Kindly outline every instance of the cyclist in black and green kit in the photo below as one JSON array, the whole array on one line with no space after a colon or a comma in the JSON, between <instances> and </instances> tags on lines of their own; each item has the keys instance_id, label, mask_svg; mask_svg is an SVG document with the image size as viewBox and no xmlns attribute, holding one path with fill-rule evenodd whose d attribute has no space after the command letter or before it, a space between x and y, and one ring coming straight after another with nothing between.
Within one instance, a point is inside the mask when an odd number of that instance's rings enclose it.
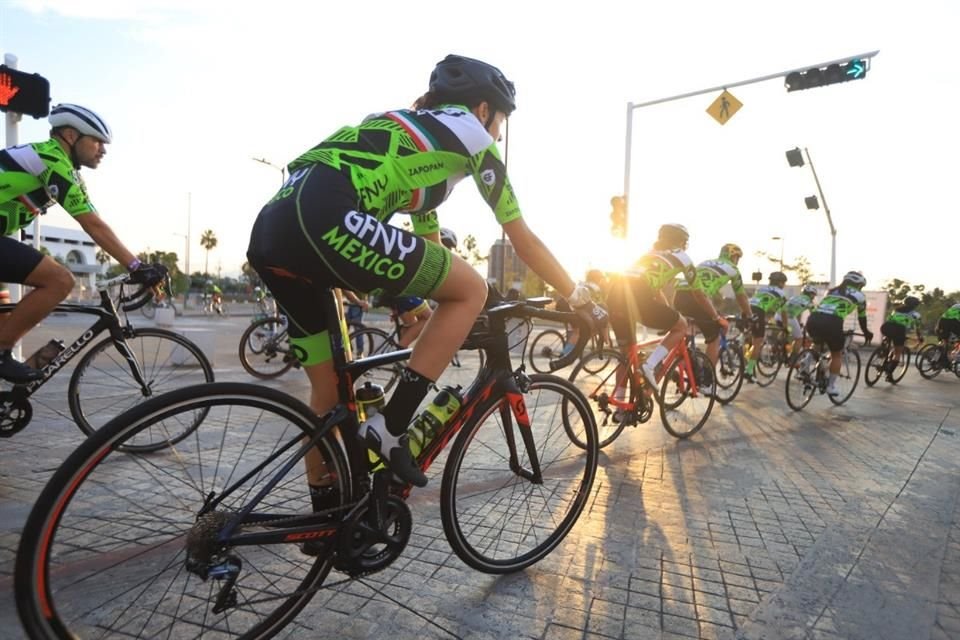
<instances>
[{"instance_id":1,"label":"cyclist in black and green kit","mask_svg":"<svg viewBox=\"0 0 960 640\"><path fill-rule=\"evenodd\" d=\"M754 375L766 330L766 323L773 320L777 313L781 314L781 319L786 326L786 314L783 309L787 299L783 289L788 277L782 272L776 271L771 273L768 280L769 284L758 288L749 300L752 316L751 320L752 350L744 372L744 379L748 381L754 381Z\"/></svg>"},{"instance_id":2,"label":"cyclist in black and green kit","mask_svg":"<svg viewBox=\"0 0 960 640\"><path fill-rule=\"evenodd\" d=\"M361 426L368 443L401 479L422 487L427 481L408 450L406 430L417 408L463 342L485 302L488 285L471 265L439 244L439 227L434 209L446 200L457 183L469 175L494 213L522 261L569 300L571 306L589 313L594 311L588 287L576 284L525 222L496 145L505 120L516 109L514 85L496 68L478 60L451 54L437 64L430 77L428 92L416 101L414 107L369 115L360 125L344 127L289 164L289 179L262 210L254 224L247 256L288 317L292 345L311 382L311 407L320 414L335 406L337 395L328 330L314 303L317 294L333 286L366 293L429 297L439 304L414 347L412 356L386 406ZM308 477L317 506L324 501L325 470L315 455L308 460ZM398 211L412 215L414 234L385 223ZM595 308L597 321L606 319L601 309Z\"/></svg>"},{"instance_id":3,"label":"cyclist in black and green kit","mask_svg":"<svg viewBox=\"0 0 960 640\"><path fill-rule=\"evenodd\" d=\"M161 282L167 273L164 265L144 265L118 238L90 201L79 172L81 167L97 168L112 137L111 129L102 118L90 109L74 104L60 104L53 107L49 114L50 140L0 149L0 282L27 284L34 289L17 304L0 328L0 379L22 384L42 377L42 373L16 360L11 353L12 347L31 329L47 316L74 288L74 278L70 271L50 257L10 236L25 227L54 204L62 206L103 250L128 268L132 274L131 282L153 286Z\"/></svg>"},{"instance_id":4,"label":"cyclist in black and green kit","mask_svg":"<svg viewBox=\"0 0 960 640\"><path fill-rule=\"evenodd\" d=\"M830 373L827 390L828 395L837 396L841 393L836 381L842 367L845 342L843 325L845 317L856 310L859 324L868 344L874 335L868 330L866 315L866 299L861 289L866 285L866 278L858 271L849 271L844 277L840 286L830 289L807 320L806 330L814 341L826 343L831 352Z\"/></svg>"},{"instance_id":5,"label":"cyclist in black and green kit","mask_svg":"<svg viewBox=\"0 0 960 640\"><path fill-rule=\"evenodd\" d=\"M800 316L814 308L814 302L819 292L815 286L811 284L806 284L802 288L800 293L788 299L784 305L784 309L789 329L790 336L793 342L791 353L794 354L798 353L802 347L803 329L800 320Z\"/></svg>"},{"instance_id":6,"label":"cyclist in black and green kit","mask_svg":"<svg viewBox=\"0 0 960 640\"><path fill-rule=\"evenodd\" d=\"M918 342L923 343L923 338L920 330L921 314L916 310L920 303L920 299L914 296L907 296L900 305L896 307L881 326L881 334L890 339L894 346L894 356L892 361L887 362L886 376L888 381L892 381L892 374L898 368L908 333L912 330L916 335Z\"/></svg>"}]
</instances>

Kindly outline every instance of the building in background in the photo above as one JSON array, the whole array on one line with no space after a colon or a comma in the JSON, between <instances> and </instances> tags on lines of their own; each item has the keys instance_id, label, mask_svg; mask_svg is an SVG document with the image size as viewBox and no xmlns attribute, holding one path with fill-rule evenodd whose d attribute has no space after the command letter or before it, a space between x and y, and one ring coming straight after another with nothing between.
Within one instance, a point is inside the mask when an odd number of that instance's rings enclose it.
<instances>
[{"instance_id":1,"label":"building in background","mask_svg":"<svg viewBox=\"0 0 960 640\"><path fill-rule=\"evenodd\" d=\"M52 257L66 266L76 278L75 287L68 299L78 301L93 299L96 297L96 276L106 269L106 265L101 265L97 260L98 247L88 235L82 230L41 225L40 238L41 250L46 249ZM23 242L33 244L32 226L23 230Z\"/></svg>"},{"instance_id":2,"label":"building in background","mask_svg":"<svg viewBox=\"0 0 960 640\"><path fill-rule=\"evenodd\" d=\"M505 293L511 289L522 291L528 268L519 258L508 240L498 239L491 247L489 252L487 281L496 284ZM503 276L503 283L500 282Z\"/></svg>"}]
</instances>

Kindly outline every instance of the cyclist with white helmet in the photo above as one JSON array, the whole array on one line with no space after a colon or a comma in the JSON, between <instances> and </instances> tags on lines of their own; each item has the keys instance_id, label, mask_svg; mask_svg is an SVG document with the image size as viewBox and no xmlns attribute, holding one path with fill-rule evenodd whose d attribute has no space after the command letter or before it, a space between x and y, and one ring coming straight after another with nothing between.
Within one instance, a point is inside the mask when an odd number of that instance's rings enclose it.
<instances>
[{"instance_id":1,"label":"cyclist with white helmet","mask_svg":"<svg viewBox=\"0 0 960 640\"><path fill-rule=\"evenodd\" d=\"M802 288L800 293L789 298L784 305L783 309L787 317L787 325L793 344L791 353L798 353L802 347L803 329L799 319L805 312L812 311L814 307L814 302L819 292L817 288L811 284L806 284Z\"/></svg>"},{"instance_id":2,"label":"cyclist with white helmet","mask_svg":"<svg viewBox=\"0 0 960 640\"><path fill-rule=\"evenodd\" d=\"M867 327L866 300L862 290L866 283L864 275L858 271L850 271L845 274L840 285L829 290L811 314L806 323L807 332L814 341L826 343L831 352L830 371L827 393L832 396L839 396L841 391L836 384L837 377L841 369L845 339L843 326L845 317L856 310L858 317L859 325L868 344L872 340L873 334Z\"/></svg>"},{"instance_id":3,"label":"cyclist with white helmet","mask_svg":"<svg viewBox=\"0 0 960 640\"><path fill-rule=\"evenodd\" d=\"M611 324L621 350L625 351L636 342L636 323L640 322L646 327L668 332L641 367L641 371L652 390L657 388L655 376L656 367L684 337L687 327L685 319L667 301L662 289L671 284L677 275L682 273L689 285L698 286L697 268L685 251L689 237L687 229L681 224L664 224L659 228L658 237L651 250L638 259L633 266L623 274L614 276L610 279L607 301Z\"/></svg>"},{"instance_id":4,"label":"cyclist with white helmet","mask_svg":"<svg viewBox=\"0 0 960 640\"><path fill-rule=\"evenodd\" d=\"M576 284L558 261L526 223L496 145L507 118L516 108L515 87L499 69L482 61L450 54L432 69L427 92L409 109L396 109L370 115L359 124L343 127L290 163L287 183L260 211L251 234L247 257L289 318L291 344L311 382L311 408L323 415L337 403L337 393L329 330L314 300L329 287L434 299L438 304L385 408L360 426L367 442L402 480L423 487L427 480L409 452L406 430L421 402L462 345L486 301L487 283L469 263L440 244L436 211L462 179L470 176L522 261L580 309L593 313L588 288ZM308 464L308 480L314 487L315 507L329 500L320 489L331 480L315 457ZM414 233L386 224L395 213L410 214Z\"/></svg>"},{"instance_id":5,"label":"cyclist with white helmet","mask_svg":"<svg viewBox=\"0 0 960 640\"><path fill-rule=\"evenodd\" d=\"M783 309L787 299L783 289L788 278L783 272L775 271L769 275L768 285L758 287L749 300L752 315L751 319L752 349L750 358L746 364L744 375L744 379L750 382L754 382L754 375L766 330L767 321L773 321L777 313L781 314L781 321L785 320L785 313Z\"/></svg>"},{"instance_id":6,"label":"cyclist with white helmet","mask_svg":"<svg viewBox=\"0 0 960 640\"><path fill-rule=\"evenodd\" d=\"M41 373L14 359L11 353L12 346L52 311L74 288L74 278L70 271L51 258L10 236L25 227L54 204L60 204L100 247L134 274L131 281L139 284L154 285L162 281L167 269L161 265L144 265L117 237L111 228L98 214L88 196L79 172L82 167L94 169L99 165L112 138L111 130L105 121L92 110L73 104L60 104L53 107L48 118L51 128L49 140L6 148L0 151L0 281L25 284L34 288L19 303L0 328L0 379L22 384L40 378Z\"/></svg>"}]
</instances>

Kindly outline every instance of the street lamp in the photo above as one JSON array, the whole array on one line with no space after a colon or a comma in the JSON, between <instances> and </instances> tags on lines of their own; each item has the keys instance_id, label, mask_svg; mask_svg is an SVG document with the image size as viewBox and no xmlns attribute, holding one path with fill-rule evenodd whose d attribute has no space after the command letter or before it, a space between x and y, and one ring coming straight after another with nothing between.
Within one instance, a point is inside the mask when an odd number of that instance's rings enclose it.
<instances>
[{"instance_id":1,"label":"street lamp","mask_svg":"<svg viewBox=\"0 0 960 640\"><path fill-rule=\"evenodd\" d=\"M809 166L814 178L819 196L819 203L815 195L805 198L805 204L808 209L818 209L821 202L827 218L831 234L831 251L830 286L836 285L836 231L829 208L826 201L808 149L804 147L803 152L806 157L806 162ZM799 148L786 151L786 157L790 166L803 166L803 159L799 154Z\"/></svg>"},{"instance_id":2,"label":"street lamp","mask_svg":"<svg viewBox=\"0 0 960 640\"><path fill-rule=\"evenodd\" d=\"M283 166L277 165L270 161L264 158L259 158L253 157L252 160L264 164L280 171L281 173L281 187L286 181L286 168Z\"/></svg>"},{"instance_id":3,"label":"street lamp","mask_svg":"<svg viewBox=\"0 0 960 640\"><path fill-rule=\"evenodd\" d=\"M784 268L784 238L779 236L775 236L770 239L775 241L779 240L781 244L780 256L779 263L780 267L780 271L783 272Z\"/></svg>"}]
</instances>

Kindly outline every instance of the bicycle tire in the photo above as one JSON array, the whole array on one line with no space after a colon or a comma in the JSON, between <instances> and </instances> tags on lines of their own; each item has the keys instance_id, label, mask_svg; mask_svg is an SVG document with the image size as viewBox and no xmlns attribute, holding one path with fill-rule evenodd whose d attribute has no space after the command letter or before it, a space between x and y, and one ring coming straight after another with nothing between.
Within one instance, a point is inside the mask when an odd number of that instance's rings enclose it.
<instances>
[{"instance_id":1,"label":"bicycle tire","mask_svg":"<svg viewBox=\"0 0 960 640\"><path fill-rule=\"evenodd\" d=\"M275 317L268 317L257 321L248 326L241 336L239 344L239 357L242 367L251 375L260 379L273 379L282 375L298 364L297 360L290 346L286 323Z\"/></svg>"},{"instance_id":2,"label":"bicycle tire","mask_svg":"<svg viewBox=\"0 0 960 640\"><path fill-rule=\"evenodd\" d=\"M262 488L268 491L238 532L255 533L266 531L267 511L279 518L312 513L303 463L291 458L301 442L318 428L321 422L307 405L277 390L246 383L213 383L177 390L150 399L111 421L69 455L44 488L28 516L17 554L14 577L18 613L29 638L39 640L85 637L198 637L210 629L219 638L265 639L274 636L300 612L326 580L334 561L333 552L306 557L295 542L250 544L209 550L206 566L231 552L243 561L236 583L239 604L217 614L211 613L221 580L204 580L186 567L186 534L197 535L198 511L205 504L224 520L239 512ZM152 424L200 411L213 416L202 424L202 437L186 439L171 449L148 457L115 455L118 446ZM341 507L351 499L351 471L340 444L332 434L319 440L316 449L337 482ZM210 541L223 530L225 520L216 521L198 533ZM273 472L292 462L288 475L267 490ZM258 460L267 465L258 471Z\"/></svg>"},{"instance_id":3,"label":"bicycle tire","mask_svg":"<svg viewBox=\"0 0 960 640\"><path fill-rule=\"evenodd\" d=\"M916 366L921 376L925 379L929 380L935 378L943 369L941 362L943 350L940 344L928 344L921 348L916 357Z\"/></svg>"},{"instance_id":4,"label":"bicycle tire","mask_svg":"<svg viewBox=\"0 0 960 640\"><path fill-rule=\"evenodd\" d=\"M599 448L604 448L617 439L624 429L628 421L628 417L607 404L607 400L612 397L617 386L617 370L626 376L620 383L624 390L624 399L633 397L633 377L630 373L626 358L619 351L612 349L602 349L582 356L579 362L571 373L569 379L586 398L591 409L597 426ZM586 447L586 443L576 440L571 429L568 434L578 446Z\"/></svg>"},{"instance_id":5,"label":"bicycle tire","mask_svg":"<svg viewBox=\"0 0 960 640\"><path fill-rule=\"evenodd\" d=\"M78 363L71 376L67 392L69 410L78 428L87 435L93 434L114 418L148 398L178 388L214 382L214 371L208 359L199 346L182 335L165 329L149 327L145 328L131 328L125 342L136 357L149 389L149 395L145 396L141 387L133 377L129 364L109 337L92 346ZM146 438L123 446L126 452L146 453L159 450L178 442L193 432L204 418L205 414L198 414L194 420L180 425L173 432L147 431Z\"/></svg>"},{"instance_id":6,"label":"bicycle tire","mask_svg":"<svg viewBox=\"0 0 960 640\"><path fill-rule=\"evenodd\" d=\"M550 361L560 356L565 344L565 340L564 336L560 331L552 329L546 329L538 334L531 344L528 356L530 364L534 371L545 374L552 373L550 366Z\"/></svg>"},{"instance_id":7,"label":"bicycle tire","mask_svg":"<svg viewBox=\"0 0 960 640\"><path fill-rule=\"evenodd\" d=\"M149 301L140 308L142 315L146 318L150 320L154 320L156 313L156 306L153 300Z\"/></svg>"},{"instance_id":8,"label":"bicycle tire","mask_svg":"<svg viewBox=\"0 0 960 640\"><path fill-rule=\"evenodd\" d=\"M788 406L795 411L800 411L810 402L817 387L817 370L819 358L819 354L812 349L806 348L797 354L795 362L796 366L791 366L788 371L785 388L785 395Z\"/></svg>"},{"instance_id":9,"label":"bicycle tire","mask_svg":"<svg viewBox=\"0 0 960 640\"><path fill-rule=\"evenodd\" d=\"M883 345L879 345L871 354L867 362L863 372L865 385L874 386L884 372L888 353L888 349Z\"/></svg>"},{"instance_id":10,"label":"bicycle tire","mask_svg":"<svg viewBox=\"0 0 960 640\"><path fill-rule=\"evenodd\" d=\"M908 347L904 346L902 350L900 361L891 376L891 380L892 384L897 384L905 377L906 373L909 368L912 354L910 349Z\"/></svg>"},{"instance_id":11,"label":"bicycle tire","mask_svg":"<svg viewBox=\"0 0 960 640\"><path fill-rule=\"evenodd\" d=\"M659 402L661 420L666 431L675 438L684 439L693 435L701 429L709 417L715 402L714 394L705 394L700 391L700 387L708 383L707 376L713 376L713 366L708 357L698 350L689 351L693 372L687 368L684 359L678 358L674 360L664 374L660 389ZM688 417L681 413L680 408L691 409L694 402L697 406L691 410ZM696 382L697 395L691 395L692 386L691 382Z\"/></svg>"},{"instance_id":12,"label":"bicycle tire","mask_svg":"<svg viewBox=\"0 0 960 640\"><path fill-rule=\"evenodd\" d=\"M394 351L402 348L385 331L371 326L354 332L348 335L355 360ZM399 363L393 363L373 367L357 377L356 382L358 386L362 386L365 382L370 382L380 385L386 393L392 390L398 380L403 365Z\"/></svg>"},{"instance_id":13,"label":"bicycle tire","mask_svg":"<svg viewBox=\"0 0 960 640\"><path fill-rule=\"evenodd\" d=\"M444 532L452 549L469 566L485 573L502 574L521 571L547 556L571 530L590 498L598 457L597 437L591 411L582 395L570 382L553 375L533 374L523 397L494 396L481 401L456 438L446 461L441 486L441 515ZM529 459L514 418L512 407L518 404L529 418L543 477L542 482L534 483L522 477L513 469L504 434L505 425L511 428L516 443L517 463L529 471ZM582 422L583 437L588 444L586 450L576 446L567 436L561 415L562 407L575 408Z\"/></svg>"},{"instance_id":14,"label":"bicycle tire","mask_svg":"<svg viewBox=\"0 0 960 640\"><path fill-rule=\"evenodd\" d=\"M759 357L755 369L755 382L760 387L766 387L772 384L775 380L782 366L783 361L782 352L779 346L769 341L765 340L761 345Z\"/></svg>"},{"instance_id":15,"label":"bicycle tire","mask_svg":"<svg viewBox=\"0 0 960 640\"><path fill-rule=\"evenodd\" d=\"M745 361L741 349L735 345L728 344L720 349L717 364L715 368L715 394L717 401L724 405L728 404L736 398L743 385L745 366Z\"/></svg>"},{"instance_id":16,"label":"bicycle tire","mask_svg":"<svg viewBox=\"0 0 960 640\"><path fill-rule=\"evenodd\" d=\"M843 352L843 360L840 373L837 376L837 384L849 387L847 391L837 396L826 395L834 405L842 405L851 397L855 390L860 377L861 365L859 355L857 351L852 349L845 349Z\"/></svg>"}]
</instances>

